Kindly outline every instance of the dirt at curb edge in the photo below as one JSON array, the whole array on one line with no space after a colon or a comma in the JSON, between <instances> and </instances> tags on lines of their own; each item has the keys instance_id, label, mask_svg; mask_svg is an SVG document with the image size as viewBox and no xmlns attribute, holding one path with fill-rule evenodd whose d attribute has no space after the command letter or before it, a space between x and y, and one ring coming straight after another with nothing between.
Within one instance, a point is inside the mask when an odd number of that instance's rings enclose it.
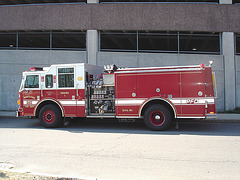
<instances>
[{"instance_id":1,"label":"dirt at curb edge","mask_svg":"<svg viewBox=\"0 0 240 180\"><path fill-rule=\"evenodd\" d=\"M84 180L86 179L70 178L56 177L48 176L44 176L31 174L26 172L26 173L13 172L0 170L0 180L34 180L32 179L39 180Z\"/></svg>"}]
</instances>

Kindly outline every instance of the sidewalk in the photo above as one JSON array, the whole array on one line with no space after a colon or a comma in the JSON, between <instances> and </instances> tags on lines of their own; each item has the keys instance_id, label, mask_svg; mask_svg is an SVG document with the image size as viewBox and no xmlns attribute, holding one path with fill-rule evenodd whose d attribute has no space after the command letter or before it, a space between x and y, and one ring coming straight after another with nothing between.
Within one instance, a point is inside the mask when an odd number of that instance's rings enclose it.
<instances>
[{"instance_id":1,"label":"sidewalk","mask_svg":"<svg viewBox=\"0 0 240 180\"><path fill-rule=\"evenodd\" d=\"M224 113L220 113L216 115L216 119L212 119L212 122L224 122L228 123L226 122L230 123L232 122L236 123L240 123L240 114L234 114L226 113L222 114ZM209 120L208 118L207 120Z\"/></svg>"},{"instance_id":2,"label":"sidewalk","mask_svg":"<svg viewBox=\"0 0 240 180\"><path fill-rule=\"evenodd\" d=\"M220 122L228 123L226 122L230 123L232 122L236 123L240 123L240 114L234 114L224 113L226 114L221 113L216 115L216 119L200 119L200 121L213 122L219 122L222 123ZM16 117L16 112L14 111L0 111L0 117Z\"/></svg>"},{"instance_id":3,"label":"sidewalk","mask_svg":"<svg viewBox=\"0 0 240 180\"><path fill-rule=\"evenodd\" d=\"M0 111L0 117L16 117L16 112L14 111Z\"/></svg>"}]
</instances>

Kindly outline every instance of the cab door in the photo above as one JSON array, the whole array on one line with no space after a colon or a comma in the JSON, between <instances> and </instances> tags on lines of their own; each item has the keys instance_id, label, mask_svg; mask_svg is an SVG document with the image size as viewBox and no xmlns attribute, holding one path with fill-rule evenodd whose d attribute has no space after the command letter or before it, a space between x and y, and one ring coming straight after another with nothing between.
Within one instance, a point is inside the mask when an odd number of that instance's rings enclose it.
<instances>
[{"instance_id":1,"label":"cab door","mask_svg":"<svg viewBox=\"0 0 240 180\"><path fill-rule=\"evenodd\" d=\"M56 97L56 80L54 80L54 76L56 79L56 75L50 74L45 74L45 75L41 77L41 81L42 80L45 82L42 85L42 99L54 99L55 101Z\"/></svg>"},{"instance_id":2,"label":"cab door","mask_svg":"<svg viewBox=\"0 0 240 180\"><path fill-rule=\"evenodd\" d=\"M57 86L57 99L63 107L65 116L68 117L76 117L76 102L77 104L76 97L77 96L76 94L75 76L75 67L60 67L58 68L57 69L57 77L58 81Z\"/></svg>"},{"instance_id":3,"label":"cab door","mask_svg":"<svg viewBox=\"0 0 240 180\"><path fill-rule=\"evenodd\" d=\"M23 99L23 109L24 115L29 116L34 116L34 110L36 105L40 100L41 96L40 81L40 74L27 74L24 81Z\"/></svg>"}]
</instances>

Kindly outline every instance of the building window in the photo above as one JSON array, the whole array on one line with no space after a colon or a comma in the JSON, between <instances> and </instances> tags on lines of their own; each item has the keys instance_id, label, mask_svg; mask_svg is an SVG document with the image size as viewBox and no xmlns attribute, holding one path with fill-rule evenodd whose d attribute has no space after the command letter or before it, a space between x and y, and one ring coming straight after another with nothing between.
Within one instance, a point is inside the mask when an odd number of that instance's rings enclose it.
<instances>
[{"instance_id":1,"label":"building window","mask_svg":"<svg viewBox=\"0 0 240 180\"><path fill-rule=\"evenodd\" d=\"M236 34L236 54L239 55L240 55L240 33Z\"/></svg>"},{"instance_id":2,"label":"building window","mask_svg":"<svg viewBox=\"0 0 240 180\"><path fill-rule=\"evenodd\" d=\"M100 51L121 51L144 52L152 52L175 53L193 53L216 54L220 54L220 33L214 33L180 32L152 32L146 31L128 32L124 31L120 32L108 32L100 32Z\"/></svg>"},{"instance_id":3,"label":"building window","mask_svg":"<svg viewBox=\"0 0 240 180\"><path fill-rule=\"evenodd\" d=\"M0 32L0 49L16 49L17 43L16 45L17 39L16 32Z\"/></svg>"},{"instance_id":4,"label":"building window","mask_svg":"<svg viewBox=\"0 0 240 180\"><path fill-rule=\"evenodd\" d=\"M220 40L219 33L180 33L179 38L180 36L179 42L180 46L179 44L180 50L179 48L180 53L208 53L219 54L220 52L220 43L219 38Z\"/></svg>"},{"instance_id":5,"label":"building window","mask_svg":"<svg viewBox=\"0 0 240 180\"><path fill-rule=\"evenodd\" d=\"M135 32L101 32L100 40L101 44L101 50L104 51L137 51L137 33Z\"/></svg>"},{"instance_id":6,"label":"building window","mask_svg":"<svg viewBox=\"0 0 240 180\"><path fill-rule=\"evenodd\" d=\"M240 0L233 0L233 4L240 4Z\"/></svg>"},{"instance_id":7,"label":"building window","mask_svg":"<svg viewBox=\"0 0 240 180\"><path fill-rule=\"evenodd\" d=\"M143 2L152 3L219 3L219 0L101 0L98 2L103 3L122 3L120 2L127 3L139 3Z\"/></svg>"},{"instance_id":8,"label":"building window","mask_svg":"<svg viewBox=\"0 0 240 180\"><path fill-rule=\"evenodd\" d=\"M177 32L167 33L169 32L139 32L138 35L138 51L141 52L177 52L178 50L178 36Z\"/></svg>"},{"instance_id":9,"label":"building window","mask_svg":"<svg viewBox=\"0 0 240 180\"><path fill-rule=\"evenodd\" d=\"M74 49L85 50L86 48L86 37L85 32L69 31L53 31L52 34L52 49Z\"/></svg>"},{"instance_id":10,"label":"building window","mask_svg":"<svg viewBox=\"0 0 240 180\"><path fill-rule=\"evenodd\" d=\"M18 34L18 48L21 49L49 49L50 47L50 33L48 32L21 32L21 30Z\"/></svg>"},{"instance_id":11,"label":"building window","mask_svg":"<svg viewBox=\"0 0 240 180\"><path fill-rule=\"evenodd\" d=\"M88 1L86 0L13 0L15 1L11 0L10 1L8 0L3 0L5 1L0 1L0 6L3 5L20 5L35 4L45 4L60 3L68 3L66 4L73 3L85 3Z\"/></svg>"},{"instance_id":12,"label":"building window","mask_svg":"<svg viewBox=\"0 0 240 180\"><path fill-rule=\"evenodd\" d=\"M0 49L22 49L26 50L30 49L47 50L76 50L85 51L86 49L86 32L84 31L22 31L8 32L0 31Z\"/></svg>"}]
</instances>

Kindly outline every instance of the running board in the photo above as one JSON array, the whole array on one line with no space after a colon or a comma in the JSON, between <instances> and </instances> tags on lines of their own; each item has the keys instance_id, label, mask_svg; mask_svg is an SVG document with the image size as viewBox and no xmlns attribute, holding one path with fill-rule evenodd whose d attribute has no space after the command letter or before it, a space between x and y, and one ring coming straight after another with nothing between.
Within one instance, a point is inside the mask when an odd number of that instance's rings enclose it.
<instances>
[{"instance_id":1,"label":"running board","mask_svg":"<svg viewBox=\"0 0 240 180\"><path fill-rule=\"evenodd\" d=\"M90 115L85 117L90 118L115 118L115 116L113 115L106 115L102 116L96 115Z\"/></svg>"}]
</instances>

